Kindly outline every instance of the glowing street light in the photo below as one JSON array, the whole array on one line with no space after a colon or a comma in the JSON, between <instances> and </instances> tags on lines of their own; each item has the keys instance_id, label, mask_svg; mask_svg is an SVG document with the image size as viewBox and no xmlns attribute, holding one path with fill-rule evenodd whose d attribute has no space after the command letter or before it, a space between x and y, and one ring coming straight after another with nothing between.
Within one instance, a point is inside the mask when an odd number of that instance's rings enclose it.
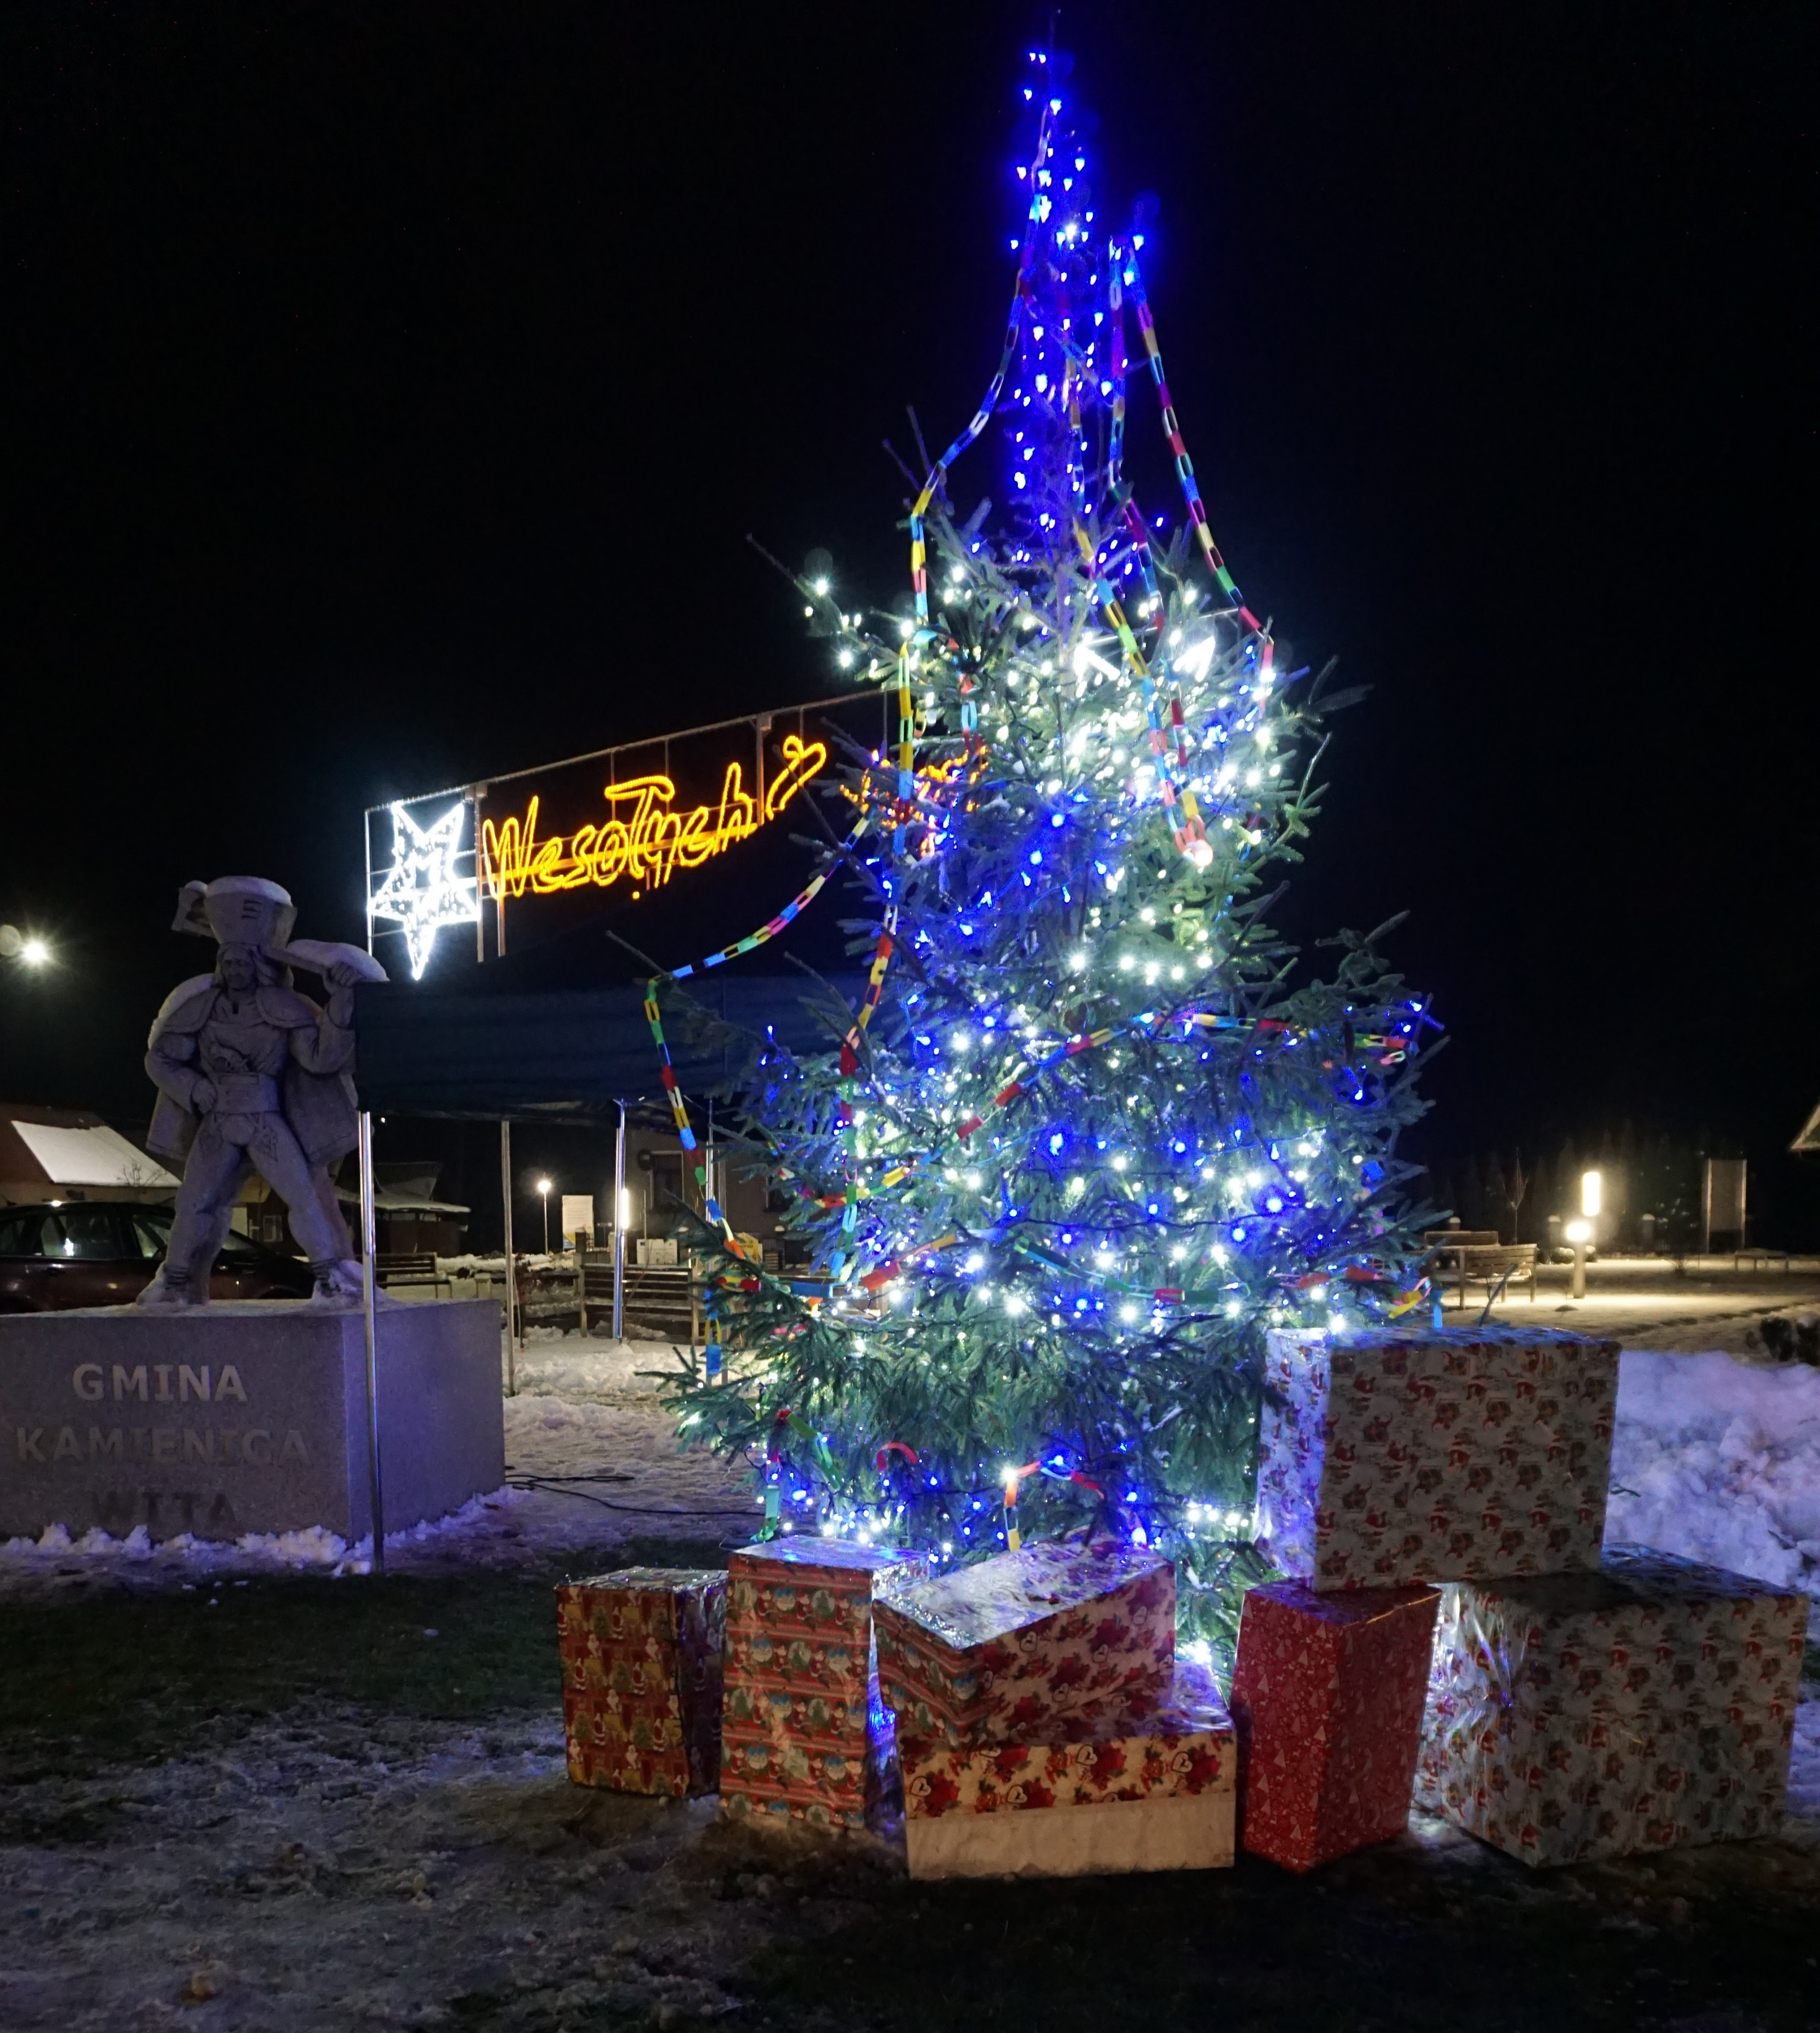
<instances>
[{"instance_id":1,"label":"glowing street light","mask_svg":"<svg viewBox=\"0 0 1820 2033\"><path fill-rule=\"evenodd\" d=\"M1586 1270L1587 1250L1593 1234L1593 1222L1586 1218L1568 1222L1564 1230L1565 1237L1573 1247L1574 1256L1570 1297L1582 1300L1586 1297ZM1593 1184L1596 1200L1598 1175L1595 1173L1586 1175Z\"/></svg>"},{"instance_id":2,"label":"glowing street light","mask_svg":"<svg viewBox=\"0 0 1820 2033\"><path fill-rule=\"evenodd\" d=\"M552 1187L552 1181L549 1177L542 1177L537 1181L537 1190L542 1202L544 1253L547 1258L549 1252L549 1197Z\"/></svg>"},{"instance_id":3,"label":"glowing street light","mask_svg":"<svg viewBox=\"0 0 1820 2033\"><path fill-rule=\"evenodd\" d=\"M1581 1183L1581 1214L1590 1219L1597 1218L1602 1213L1602 1175L1598 1170L1589 1170L1582 1174Z\"/></svg>"},{"instance_id":4,"label":"glowing street light","mask_svg":"<svg viewBox=\"0 0 1820 2033\"><path fill-rule=\"evenodd\" d=\"M52 956L49 945L41 937L24 933L11 924L0 924L0 958L16 960L26 967L37 969L50 964Z\"/></svg>"}]
</instances>

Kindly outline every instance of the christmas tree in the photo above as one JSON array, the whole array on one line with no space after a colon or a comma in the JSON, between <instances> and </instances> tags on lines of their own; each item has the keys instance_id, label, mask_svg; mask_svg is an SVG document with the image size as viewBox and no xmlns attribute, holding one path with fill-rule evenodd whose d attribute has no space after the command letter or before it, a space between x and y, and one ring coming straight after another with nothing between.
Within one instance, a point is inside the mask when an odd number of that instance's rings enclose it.
<instances>
[{"instance_id":1,"label":"christmas tree","mask_svg":"<svg viewBox=\"0 0 1820 2033\"><path fill-rule=\"evenodd\" d=\"M871 627L819 577L800 586L842 668L896 690L901 740L845 769L839 833L812 888L843 873L864 903L849 928L873 964L865 998L833 1013L826 1054L761 1053L743 1103L745 1155L790 1201L783 1226L813 1257L805 1276L765 1272L723 1237L707 1361L672 1398L688 1436L763 1462L770 1526L916 1543L956 1562L1086 1527L1163 1548L1178 1559L1189 1638L1227 1634L1232 1583L1268 1567L1250 1543L1260 1357L1266 1330L1359 1324L1420 1303L1396 1136L1421 1110L1411 1083L1425 1010L1380 962L1371 938L1343 936L1313 976L1264 922L1267 877L1297 857L1316 808L1321 683L1281 668L1273 631L1247 606L1213 541L1166 381L1142 281L1143 232L1100 225L1053 58L1035 56L1028 213L1004 356L977 415L930 473L910 515L914 615ZM1187 513L1167 543L1136 500L1125 455L1128 347L1136 328ZM1004 527L950 511L949 469L995 417L1005 420L1013 506Z\"/></svg>"}]
</instances>

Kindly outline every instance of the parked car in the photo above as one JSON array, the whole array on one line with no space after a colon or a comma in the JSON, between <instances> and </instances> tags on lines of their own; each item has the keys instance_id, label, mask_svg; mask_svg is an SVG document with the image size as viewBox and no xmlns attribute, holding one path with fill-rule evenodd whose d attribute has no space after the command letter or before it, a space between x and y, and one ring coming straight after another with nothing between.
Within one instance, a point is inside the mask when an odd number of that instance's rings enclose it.
<instances>
[{"instance_id":1,"label":"parked car","mask_svg":"<svg viewBox=\"0 0 1820 2033\"><path fill-rule=\"evenodd\" d=\"M0 1209L0 1312L17 1312L61 1310L130 1303L148 1283L166 1255L173 1214L169 1207L87 1200ZM309 1266L230 1234L217 1258L210 1281L211 1299L304 1298L313 1292Z\"/></svg>"}]
</instances>

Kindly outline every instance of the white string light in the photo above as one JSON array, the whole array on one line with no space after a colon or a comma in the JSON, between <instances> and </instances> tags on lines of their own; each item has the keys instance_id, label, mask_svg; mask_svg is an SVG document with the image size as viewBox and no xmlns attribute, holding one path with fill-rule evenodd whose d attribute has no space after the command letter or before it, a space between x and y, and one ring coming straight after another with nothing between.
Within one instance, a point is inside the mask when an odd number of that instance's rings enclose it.
<instances>
[{"instance_id":1,"label":"white string light","mask_svg":"<svg viewBox=\"0 0 1820 2033\"><path fill-rule=\"evenodd\" d=\"M480 902L476 878L458 874L454 863L460 853L466 800L462 799L425 828L418 826L401 802L389 807L394 822L394 862L369 904L370 917L396 922L403 930L413 979L421 979L432 957L436 931L446 926L475 923L480 917Z\"/></svg>"}]
</instances>

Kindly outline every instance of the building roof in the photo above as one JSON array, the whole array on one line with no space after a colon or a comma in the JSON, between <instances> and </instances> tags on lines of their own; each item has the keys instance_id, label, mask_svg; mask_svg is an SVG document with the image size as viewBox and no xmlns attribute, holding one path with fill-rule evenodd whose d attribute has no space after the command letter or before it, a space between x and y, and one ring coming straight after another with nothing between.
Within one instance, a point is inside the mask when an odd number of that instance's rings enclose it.
<instances>
[{"instance_id":1,"label":"building roof","mask_svg":"<svg viewBox=\"0 0 1820 2033\"><path fill-rule=\"evenodd\" d=\"M17 1104L0 1104L0 1179L12 1184L54 1186L176 1189L179 1180L94 1114Z\"/></svg>"}]
</instances>

